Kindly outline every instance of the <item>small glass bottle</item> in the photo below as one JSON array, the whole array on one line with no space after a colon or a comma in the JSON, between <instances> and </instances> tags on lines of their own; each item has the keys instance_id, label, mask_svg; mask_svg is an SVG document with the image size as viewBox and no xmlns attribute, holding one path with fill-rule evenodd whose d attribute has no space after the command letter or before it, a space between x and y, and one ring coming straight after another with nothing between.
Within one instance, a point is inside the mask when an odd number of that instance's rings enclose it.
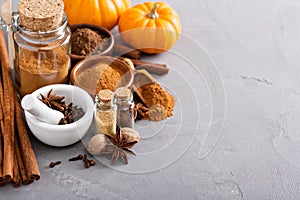
<instances>
[{"instance_id":1,"label":"small glass bottle","mask_svg":"<svg viewBox=\"0 0 300 200\"><path fill-rule=\"evenodd\" d=\"M52 30L43 31L31 30L19 25L17 30L14 34L15 48L15 57L14 61L15 69L15 78L17 90L21 96L31 93L35 90L43 86L56 83L68 83L68 74L70 69L69 44L71 32L67 25L67 16L63 14L63 20L60 26Z\"/></svg>"},{"instance_id":2,"label":"small glass bottle","mask_svg":"<svg viewBox=\"0 0 300 200\"><path fill-rule=\"evenodd\" d=\"M125 127L134 128L134 104L132 92L128 89L124 87L120 87L116 89L115 94L114 101L117 108L117 125L120 127Z\"/></svg>"},{"instance_id":3,"label":"small glass bottle","mask_svg":"<svg viewBox=\"0 0 300 200\"><path fill-rule=\"evenodd\" d=\"M114 96L112 91L105 89L107 90L102 90L96 95L95 100L95 134L100 133L112 136L115 134L116 130L116 108L113 103L113 96Z\"/></svg>"}]
</instances>

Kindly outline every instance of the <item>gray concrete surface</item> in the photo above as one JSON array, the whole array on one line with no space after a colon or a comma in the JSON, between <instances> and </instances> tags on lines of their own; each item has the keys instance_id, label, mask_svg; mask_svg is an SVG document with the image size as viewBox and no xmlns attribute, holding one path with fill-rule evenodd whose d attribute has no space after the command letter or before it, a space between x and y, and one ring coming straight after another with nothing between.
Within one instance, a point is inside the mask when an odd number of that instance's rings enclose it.
<instances>
[{"instance_id":1,"label":"gray concrete surface","mask_svg":"<svg viewBox=\"0 0 300 200\"><path fill-rule=\"evenodd\" d=\"M183 36L172 52L145 58L154 61L163 61L170 65L171 73L163 77L158 77L158 81L176 96L176 105L173 117L162 123L138 123L137 127L143 140L134 148L138 155L130 158L127 167L120 163L112 167L106 159L99 159L96 167L85 169L81 162L70 163L66 160L72 156L85 151L86 138L81 142L65 148L48 147L31 137L41 172L41 179L33 184L16 189L11 186L0 188L0 199L153 199L206 199L213 200L252 199L269 200L300 199L300 78L300 13L300 2L295 0L245 0L241 1L225 0L200 0L196 1L166 0L180 13L183 27ZM63 160L62 164L53 169L48 168L48 164L55 160ZM132 5L143 1L133 0ZM225 88L226 99L223 94ZM13 1L15 6L18 1Z\"/></svg>"}]
</instances>

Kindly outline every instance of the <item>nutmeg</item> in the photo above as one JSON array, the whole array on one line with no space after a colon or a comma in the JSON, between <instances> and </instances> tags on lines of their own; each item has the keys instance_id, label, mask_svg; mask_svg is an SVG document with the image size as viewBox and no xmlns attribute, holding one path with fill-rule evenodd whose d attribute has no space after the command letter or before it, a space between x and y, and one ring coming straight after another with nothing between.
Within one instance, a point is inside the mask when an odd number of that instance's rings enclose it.
<instances>
[{"instance_id":1,"label":"nutmeg","mask_svg":"<svg viewBox=\"0 0 300 200\"><path fill-rule=\"evenodd\" d=\"M139 133L135 130L131 128L127 127L123 127L122 129L121 127L122 134L125 139L127 143L134 142L138 142L139 140Z\"/></svg>"},{"instance_id":2,"label":"nutmeg","mask_svg":"<svg viewBox=\"0 0 300 200\"><path fill-rule=\"evenodd\" d=\"M88 143L87 147L87 151L91 154L94 155L99 155L104 147L106 146L107 142L106 138L104 134L97 134L93 136Z\"/></svg>"}]
</instances>

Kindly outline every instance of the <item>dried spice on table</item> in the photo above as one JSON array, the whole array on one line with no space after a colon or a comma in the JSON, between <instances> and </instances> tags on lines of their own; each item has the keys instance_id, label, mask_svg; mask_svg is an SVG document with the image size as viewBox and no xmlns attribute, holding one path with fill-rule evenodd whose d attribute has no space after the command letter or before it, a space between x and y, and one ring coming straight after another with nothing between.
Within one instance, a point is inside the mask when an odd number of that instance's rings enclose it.
<instances>
[{"instance_id":1,"label":"dried spice on table","mask_svg":"<svg viewBox=\"0 0 300 200\"><path fill-rule=\"evenodd\" d=\"M102 150L106 146L107 142L106 138L104 134L97 134L93 136L89 141L87 145L87 151L92 155L97 156L95 155L100 155Z\"/></svg>"},{"instance_id":2,"label":"dried spice on table","mask_svg":"<svg viewBox=\"0 0 300 200\"><path fill-rule=\"evenodd\" d=\"M70 158L69 157L69 161L73 161L82 160L83 159L83 155L82 154L78 154L80 155Z\"/></svg>"},{"instance_id":3,"label":"dried spice on table","mask_svg":"<svg viewBox=\"0 0 300 200\"><path fill-rule=\"evenodd\" d=\"M112 162L114 165L120 156L121 158L125 164L128 164L128 160L127 153L132 155L136 155L130 148L137 143L137 141L129 142L128 143L122 133L122 131L120 127L118 127L117 130L116 134L113 136L111 136L107 135L107 137L112 144L108 144L102 151L102 154L106 155L111 156Z\"/></svg>"},{"instance_id":4,"label":"dried spice on table","mask_svg":"<svg viewBox=\"0 0 300 200\"><path fill-rule=\"evenodd\" d=\"M92 166L96 165L96 161L92 159L88 159L87 155L85 154L79 154L78 156L72 157L67 160L72 161L77 161L82 160L84 164L85 168L90 168L88 167Z\"/></svg>"},{"instance_id":5,"label":"dried spice on table","mask_svg":"<svg viewBox=\"0 0 300 200\"><path fill-rule=\"evenodd\" d=\"M61 161L54 161L56 162L51 162L49 165L50 168L54 168L56 166L61 164Z\"/></svg>"},{"instance_id":6,"label":"dried spice on table","mask_svg":"<svg viewBox=\"0 0 300 200\"><path fill-rule=\"evenodd\" d=\"M92 159L88 159L86 154L84 154L83 157L83 161L85 165L85 168L90 168L88 167L92 166L96 165L96 161Z\"/></svg>"},{"instance_id":7,"label":"dried spice on table","mask_svg":"<svg viewBox=\"0 0 300 200\"><path fill-rule=\"evenodd\" d=\"M132 145L127 148L130 148L136 144L138 142L139 142L139 138L140 139L138 131L135 130L131 128L127 127L123 127L122 129L121 127L122 134L125 139L126 143L131 143ZM136 143L132 143L132 142L136 142Z\"/></svg>"},{"instance_id":8,"label":"dried spice on table","mask_svg":"<svg viewBox=\"0 0 300 200\"><path fill-rule=\"evenodd\" d=\"M135 106L136 118L138 120L144 119L145 120L149 119L149 109L141 103L137 103Z\"/></svg>"},{"instance_id":9,"label":"dried spice on table","mask_svg":"<svg viewBox=\"0 0 300 200\"><path fill-rule=\"evenodd\" d=\"M14 89L11 72L11 68L9 65L9 61L3 31L0 31L0 50L1 72L0 85L0 105L2 117L0 123L2 132L0 139L3 143L1 167L2 171L1 175L2 179L0 187L12 182L15 187L19 187L21 184L20 179L22 179L23 184L30 184L35 180L39 180L40 174L36 159L28 134L19 100ZM16 173L18 169L20 173Z\"/></svg>"}]
</instances>

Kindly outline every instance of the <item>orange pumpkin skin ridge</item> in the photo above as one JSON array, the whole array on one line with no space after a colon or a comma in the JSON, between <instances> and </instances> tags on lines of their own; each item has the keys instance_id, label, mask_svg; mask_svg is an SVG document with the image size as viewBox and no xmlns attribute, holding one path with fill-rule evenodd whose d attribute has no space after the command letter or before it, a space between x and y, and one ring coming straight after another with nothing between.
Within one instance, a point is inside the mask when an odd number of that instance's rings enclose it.
<instances>
[{"instance_id":1,"label":"orange pumpkin skin ridge","mask_svg":"<svg viewBox=\"0 0 300 200\"><path fill-rule=\"evenodd\" d=\"M131 0L64 0L64 10L68 16L68 20L69 24L82 24L80 23L92 24L104 27L110 30L116 25L117 25L120 15L126 11L130 6Z\"/></svg>"},{"instance_id":2,"label":"orange pumpkin skin ridge","mask_svg":"<svg viewBox=\"0 0 300 200\"><path fill-rule=\"evenodd\" d=\"M169 50L177 41L180 35L181 31L181 25L179 16L176 11L172 8L167 3L161 2L146 2L141 4L137 4L123 13L120 18L118 24L119 31L124 42L137 49L149 54L155 54L163 52ZM149 17L148 15L152 10L155 4L158 4L156 11L159 17L155 19Z\"/></svg>"}]
</instances>

